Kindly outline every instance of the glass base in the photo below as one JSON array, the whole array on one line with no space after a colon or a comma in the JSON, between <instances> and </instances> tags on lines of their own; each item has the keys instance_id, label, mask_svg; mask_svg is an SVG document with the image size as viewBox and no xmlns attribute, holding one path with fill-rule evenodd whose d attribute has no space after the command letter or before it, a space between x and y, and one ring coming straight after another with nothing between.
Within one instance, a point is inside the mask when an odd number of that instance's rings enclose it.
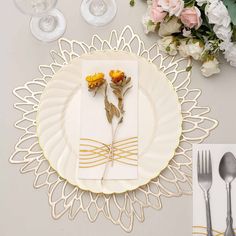
<instances>
[{"instance_id":1,"label":"glass base","mask_svg":"<svg viewBox=\"0 0 236 236\"><path fill-rule=\"evenodd\" d=\"M35 38L36 38L41 41L46 42L51 42L56 40L60 38L64 33L66 29L66 21L63 15L59 10L55 9L54 9L47 14L55 19L55 20L54 24L51 26L44 25L44 27L42 27L42 17L32 17L30 24L30 27L31 31Z\"/></svg>"},{"instance_id":2,"label":"glass base","mask_svg":"<svg viewBox=\"0 0 236 236\"><path fill-rule=\"evenodd\" d=\"M83 0L81 6L81 14L82 16L85 20L88 23L95 26L103 26L111 22L115 16L117 11L117 7L116 2L115 0L104 0L100 1L100 5L97 3L94 2L99 2L99 0Z\"/></svg>"}]
</instances>

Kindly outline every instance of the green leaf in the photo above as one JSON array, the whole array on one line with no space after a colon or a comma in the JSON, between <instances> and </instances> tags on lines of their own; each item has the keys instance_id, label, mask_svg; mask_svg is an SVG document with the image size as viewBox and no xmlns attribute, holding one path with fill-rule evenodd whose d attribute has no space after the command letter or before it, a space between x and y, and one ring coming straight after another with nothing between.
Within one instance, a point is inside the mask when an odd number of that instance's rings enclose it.
<instances>
[{"instance_id":1,"label":"green leaf","mask_svg":"<svg viewBox=\"0 0 236 236\"><path fill-rule=\"evenodd\" d=\"M236 42L236 26L233 27L233 31L232 38L233 42Z\"/></svg>"},{"instance_id":2,"label":"green leaf","mask_svg":"<svg viewBox=\"0 0 236 236\"><path fill-rule=\"evenodd\" d=\"M231 20L234 26L235 24L236 26L236 1L234 0L223 0L224 5L227 7L229 14L231 18Z\"/></svg>"},{"instance_id":3,"label":"green leaf","mask_svg":"<svg viewBox=\"0 0 236 236\"><path fill-rule=\"evenodd\" d=\"M192 67L193 66L189 66L186 68L186 72L187 72L191 71Z\"/></svg>"},{"instance_id":4,"label":"green leaf","mask_svg":"<svg viewBox=\"0 0 236 236\"><path fill-rule=\"evenodd\" d=\"M194 6L195 0L184 0L184 7L189 7Z\"/></svg>"},{"instance_id":5,"label":"green leaf","mask_svg":"<svg viewBox=\"0 0 236 236\"><path fill-rule=\"evenodd\" d=\"M167 52L170 52L171 49L170 46L167 46L166 49Z\"/></svg>"},{"instance_id":6,"label":"green leaf","mask_svg":"<svg viewBox=\"0 0 236 236\"><path fill-rule=\"evenodd\" d=\"M151 27L152 26L156 25L155 24L152 20L149 20L147 24L147 26Z\"/></svg>"},{"instance_id":7,"label":"green leaf","mask_svg":"<svg viewBox=\"0 0 236 236\"><path fill-rule=\"evenodd\" d=\"M132 6L132 8L135 4L135 0L130 0L130 6Z\"/></svg>"}]
</instances>

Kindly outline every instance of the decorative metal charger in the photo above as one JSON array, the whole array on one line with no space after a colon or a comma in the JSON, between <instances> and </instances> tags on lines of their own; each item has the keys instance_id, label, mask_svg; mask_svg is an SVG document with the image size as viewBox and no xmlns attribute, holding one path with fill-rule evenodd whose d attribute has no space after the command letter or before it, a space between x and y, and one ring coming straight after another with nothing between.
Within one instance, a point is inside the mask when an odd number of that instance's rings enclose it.
<instances>
[{"instance_id":1,"label":"decorative metal charger","mask_svg":"<svg viewBox=\"0 0 236 236\"><path fill-rule=\"evenodd\" d=\"M35 176L34 185L35 188L47 187L49 201L52 211L53 218L58 219L67 212L69 219L74 219L80 211L85 212L91 222L95 221L101 213L114 224L119 225L127 232L131 232L135 218L142 223L145 219L143 210L149 206L158 210L162 208L162 198L166 197L170 198L192 193L191 174L191 152L193 143L201 143L217 125L217 121L207 116L210 110L208 107L200 107L197 100L202 92L198 89L189 89L191 71L186 70L191 64L189 59L164 55L160 52L157 43L149 48L145 47L144 43L137 34L135 34L130 26L126 26L120 34L115 30L112 31L108 40L105 40L96 35L94 35L90 44L62 38L59 41L59 51L51 51L51 55L53 62L49 65L42 65L38 67L42 77L37 78L14 90L14 94L20 100L15 104L15 108L22 112L22 117L16 122L15 127L23 131L15 147L15 150L9 162L22 165L20 169L21 173L33 172ZM47 85L47 83L60 68L67 64L74 58L86 53L96 50L104 50L106 49L119 50L131 52L146 58L157 65L160 70L164 72L166 76L172 83L179 97L179 101L181 104L183 120L183 130L179 145L173 158L170 162L167 168L162 171L161 174L147 184L138 188L138 189L121 194L97 194L82 190L75 186L70 185L66 180L61 178L50 166L48 162L45 158L38 142L38 138L36 132L36 116L41 93Z\"/></svg>"}]
</instances>

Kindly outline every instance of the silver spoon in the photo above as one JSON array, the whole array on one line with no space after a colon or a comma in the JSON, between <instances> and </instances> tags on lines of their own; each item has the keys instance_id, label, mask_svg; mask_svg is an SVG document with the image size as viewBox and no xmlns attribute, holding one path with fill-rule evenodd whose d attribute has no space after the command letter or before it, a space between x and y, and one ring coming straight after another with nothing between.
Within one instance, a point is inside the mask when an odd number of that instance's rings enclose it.
<instances>
[{"instance_id":1,"label":"silver spoon","mask_svg":"<svg viewBox=\"0 0 236 236\"><path fill-rule=\"evenodd\" d=\"M235 156L230 152L228 152L224 154L220 162L219 168L219 172L222 179L224 180L226 184L227 196L227 218L226 223L227 221L227 226L224 236L235 236L235 234L233 228L232 210L231 205L231 185L232 181L236 178L236 161Z\"/></svg>"}]
</instances>

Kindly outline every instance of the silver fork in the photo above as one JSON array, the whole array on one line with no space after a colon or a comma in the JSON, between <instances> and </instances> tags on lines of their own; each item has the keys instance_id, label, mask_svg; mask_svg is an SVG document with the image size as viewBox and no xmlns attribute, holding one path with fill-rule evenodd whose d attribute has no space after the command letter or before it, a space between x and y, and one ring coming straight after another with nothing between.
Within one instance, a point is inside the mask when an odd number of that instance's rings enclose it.
<instances>
[{"instance_id":1,"label":"silver fork","mask_svg":"<svg viewBox=\"0 0 236 236\"><path fill-rule=\"evenodd\" d=\"M211 213L210 206L209 191L212 185L212 170L211 155L210 151L203 151L202 150L201 155L199 151L198 154L197 165L198 181L199 185L203 191L206 208L207 231L207 236L213 236L212 230Z\"/></svg>"}]
</instances>

